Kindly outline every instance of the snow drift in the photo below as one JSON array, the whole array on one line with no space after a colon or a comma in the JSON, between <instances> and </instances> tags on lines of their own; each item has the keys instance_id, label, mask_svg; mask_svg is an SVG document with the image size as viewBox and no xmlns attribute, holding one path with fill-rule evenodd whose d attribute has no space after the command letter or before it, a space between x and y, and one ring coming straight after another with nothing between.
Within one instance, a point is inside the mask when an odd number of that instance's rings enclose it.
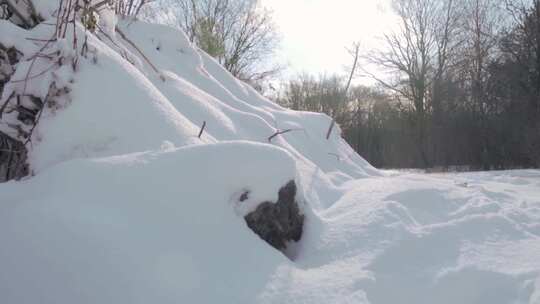
<instances>
[{"instance_id":1,"label":"snow drift","mask_svg":"<svg viewBox=\"0 0 540 304\"><path fill-rule=\"evenodd\" d=\"M28 90L44 99L51 80L62 84L68 93L54 108L46 108L31 139L29 162L33 177L0 185L0 303L461 303L540 303L540 172L532 171L429 176L378 171L355 153L339 135L339 126L325 139L332 118L321 114L286 110L261 96L249 86L235 79L211 58L192 45L183 33L167 27L129 20L116 21L115 16L104 14L97 34L88 33L88 54L75 73L63 70L30 79ZM286 250L291 260L259 239L245 224L243 217L263 201L276 202L279 189L292 179L298 186L297 199L306 218L303 239ZM55 29L43 24L26 31L0 20L0 43L24 51L13 80L25 73L31 53L43 45L27 38L49 37ZM53 0L41 3L42 16L51 16L54 10ZM2 97L21 88L19 83L6 84ZM0 130L11 131L8 124L13 117L6 116L0 125ZM60 53L66 51L66 41L54 45ZM84 37L86 31L78 25L78 37ZM40 59L37 67L46 67L46 59ZM272 137L276 132L289 129L293 131ZM239 199L248 190L248 199Z\"/></svg>"}]
</instances>

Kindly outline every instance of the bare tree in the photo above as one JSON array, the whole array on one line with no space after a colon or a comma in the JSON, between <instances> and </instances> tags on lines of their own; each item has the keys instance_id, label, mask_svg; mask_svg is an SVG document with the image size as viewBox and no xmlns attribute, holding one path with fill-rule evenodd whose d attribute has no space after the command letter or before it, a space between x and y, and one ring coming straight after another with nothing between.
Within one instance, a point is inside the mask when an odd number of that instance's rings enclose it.
<instances>
[{"instance_id":1,"label":"bare tree","mask_svg":"<svg viewBox=\"0 0 540 304\"><path fill-rule=\"evenodd\" d=\"M442 97L442 90L441 86L446 74L448 73L448 69L454 66L456 62L456 56L458 48L463 44L464 38L460 31L461 16L463 13L463 7L460 7L452 0L442 2L439 14L441 22L435 24L435 51L436 63L433 76L432 85L431 107L435 110L439 104Z\"/></svg>"},{"instance_id":2,"label":"bare tree","mask_svg":"<svg viewBox=\"0 0 540 304\"><path fill-rule=\"evenodd\" d=\"M450 51L452 50L451 38L457 24L454 0L394 0L393 7L399 19L399 28L394 32L383 36L384 49L371 52L364 57L368 64L374 65L394 75L394 80L383 79L363 68L363 72L388 89L394 92L402 99L406 100L413 113L413 122L416 126L417 132L417 144L423 159L425 167L429 165L429 161L426 150L427 136L427 114L430 110L430 95L433 83L442 76L449 62Z\"/></svg>"},{"instance_id":3,"label":"bare tree","mask_svg":"<svg viewBox=\"0 0 540 304\"><path fill-rule=\"evenodd\" d=\"M282 69L276 66L268 67L267 60L274 52L280 40L272 20L271 12L262 7L259 0L161 0L152 10L154 15L150 18L163 20L170 25L177 26L184 30L191 41L195 43L202 49L215 58L229 71L235 76L247 82L255 83L274 75Z\"/></svg>"},{"instance_id":4,"label":"bare tree","mask_svg":"<svg viewBox=\"0 0 540 304\"><path fill-rule=\"evenodd\" d=\"M476 111L481 112L483 111L482 103L485 99L485 85L487 74L487 67L490 60L495 54L495 51L498 44L498 33L501 29L500 25L500 8L495 0L468 0L464 2L466 12L463 16L463 22L462 31L465 36L461 54L463 54L462 69L465 71L470 82L472 101Z\"/></svg>"},{"instance_id":5,"label":"bare tree","mask_svg":"<svg viewBox=\"0 0 540 304\"><path fill-rule=\"evenodd\" d=\"M351 84L349 90L345 89L351 78L339 77L338 90L331 90L335 85L331 81L305 75L289 80L281 99L284 104L300 110L321 111L332 115L340 126L345 139L363 156L376 166L403 168L428 166L436 170L478 170L540 167L540 59L540 0L506 0L509 15L499 0L401 0L394 3L401 22L396 31L383 37L384 48L360 57L384 69L391 77L382 77L378 74L369 74L365 65L358 67L378 82L380 88L367 87ZM347 98L343 100L342 92L347 92Z\"/></svg>"},{"instance_id":6,"label":"bare tree","mask_svg":"<svg viewBox=\"0 0 540 304\"><path fill-rule=\"evenodd\" d=\"M475 133L476 141L474 144L478 146L476 155L477 161L487 168L489 163L488 156L490 134L488 125L489 113L491 109L488 87L489 74L488 67L492 61L496 56L500 32L503 27L500 2L496 0L467 0L462 2L463 7L462 20L460 31L463 36L463 42L460 48L461 59L459 70L462 75L465 87L468 92L469 105L476 124Z\"/></svg>"}]
</instances>

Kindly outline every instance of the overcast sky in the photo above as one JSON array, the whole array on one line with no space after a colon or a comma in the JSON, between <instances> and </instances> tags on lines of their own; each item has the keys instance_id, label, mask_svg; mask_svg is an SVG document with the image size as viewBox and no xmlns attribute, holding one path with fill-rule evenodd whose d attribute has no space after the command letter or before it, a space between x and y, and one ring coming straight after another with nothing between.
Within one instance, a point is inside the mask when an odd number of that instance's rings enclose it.
<instances>
[{"instance_id":1,"label":"overcast sky","mask_svg":"<svg viewBox=\"0 0 540 304\"><path fill-rule=\"evenodd\" d=\"M281 60L289 65L289 75L303 71L315 74L322 73L343 73L343 66L350 63L350 57L344 48L359 40L365 49L376 45L376 37L388 29L392 21L386 0L262 0L262 3L273 11L274 20L280 31L283 39L279 56Z\"/></svg>"}]
</instances>

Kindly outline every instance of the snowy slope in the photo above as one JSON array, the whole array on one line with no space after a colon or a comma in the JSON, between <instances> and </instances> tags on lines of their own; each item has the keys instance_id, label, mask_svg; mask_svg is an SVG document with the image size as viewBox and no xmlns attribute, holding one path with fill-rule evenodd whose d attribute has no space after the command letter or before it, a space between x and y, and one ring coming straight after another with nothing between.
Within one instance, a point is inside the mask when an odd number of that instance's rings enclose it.
<instances>
[{"instance_id":1,"label":"snowy slope","mask_svg":"<svg viewBox=\"0 0 540 304\"><path fill-rule=\"evenodd\" d=\"M112 16L102 16L103 33L88 36L90 58L83 59L76 74L58 73L70 90L66 103L45 112L33 136L29 162L35 176L22 181L0 184L0 303L313 303L540 303L540 171L430 175L379 172L350 149L340 136L337 126L327 141L325 137L332 119L322 114L289 111L264 98L225 71L219 64L189 43L184 34L168 27L124 20L117 25L129 41L114 32L115 21ZM248 229L242 217L263 201L276 201L279 188L294 179L300 190L297 196L306 217L303 239L287 251L288 258L262 241ZM31 52L40 44L27 42L24 37L48 37L53 29L44 25L27 32L0 22L0 38ZM33 89L46 80L37 77L30 82ZM277 130L292 130L267 141ZM249 190L249 200L239 202L239 196ZM201 138L197 136L204 121L207 125ZM140 52L158 69L154 70ZM52 6L44 6L43 11L50 12Z\"/></svg>"},{"instance_id":2,"label":"snowy slope","mask_svg":"<svg viewBox=\"0 0 540 304\"><path fill-rule=\"evenodd\" d=\"M120 27L160 71L159 75L150 68L135 49L118 35L100 36L102 41L90 36L90 49L95 49L97 64L85 63L75 76L71 97L76 101L41 124L38 131L42 140L32 151L32 168L37 172L46 167L71 158L114 155L123 153L156 149L165 139L179 146L190 144L242 139L264 143L278 130L296 129L290 132L274 138L271 143L287 150L300 162L309 167L318 167L326 173L338 172L355 178L379 174L376 170L355 154L339 135L339 127L335 128L329 141L324 138L332 120L327 115L305 112L294 112L283 108L262 97L247 85L235 79L212 59L192 46L184 34L167 27L136 22L121 22ZM201 141L196 137L204 121L208 123Z\"/></svg>"}]
</instances>

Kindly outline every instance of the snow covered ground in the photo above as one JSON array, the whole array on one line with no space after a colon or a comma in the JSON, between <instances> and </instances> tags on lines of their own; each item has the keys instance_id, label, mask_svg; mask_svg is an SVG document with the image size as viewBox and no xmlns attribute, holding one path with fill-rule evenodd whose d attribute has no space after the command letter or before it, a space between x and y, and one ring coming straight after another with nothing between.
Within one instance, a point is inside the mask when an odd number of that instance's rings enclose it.
<instances>
[{"instance_id":1,"label":"snow covered ground","mask_svg":"<svg viewBox=\"0 0 540 304\"><path fill-rule=\"evenodd\" d=\"M230 143L207 148L205 146L92 160L75 160L56 166L25 182L0 185L0 238L2 242L0 253L0 295L4 303L241 303L540 303L540 171L528 171L435 175L409 174L366 178L347 182L340 187L336 200L324 208L307 204L305 235L293 253L293 262L252 234L235 210L235 190L252 184L242 162L224 156L245 144ZM282 151L253 146L247 148L273 165L286 155ZM202 158L209 160L214 152L221 155L198 169L189 166ZM304 190L328 195L328 189L312 188ZM237 168L233 180L226 169ZM217 166L218 159L225 161L226 166ZM214 174L196 174L210 171Z\"/></svg>"},{"instance_id":2,"label":"snow covered ground","mask_svg":"<svg viewBox=\"0 0 540 304\"><path fill-rule=\"evenodd\" d=\"M436 175L408 174L362 179L346 183L344 194L330 208L316 211L317 217L316 224L309 229L310 234L303 244L298 264L301 270L295 269L293 277L298 277L298 289L308 281L313 281L309 294L323 296L326 288L336 295L330 302L344 303L540 303L538 271L540 266L540 171L509 171L503 172Z\"/></svg>"},{"instance_id":3,"label":"snow covered ground","mask_svg":"<svg viewBox=\"0 0 540 304\"><path fill-rule=\"evenodd\" d=\"M290 111L272 103L230 75L212 59L189 43L184 34L166 27L122 20L118 27L139 49L114 32L115 19L104 15L102 33L88 35L90 55L72 75L63 71L32 78L28 87L39 88L55 79L69 88L69 98L55 108L46 110L33 136L29 162L35 175L22 181L0 184L0 304L126 303L404 303L540 303L540 170L455 174L426 174L378 171L359 156L341 139L337 126L327 141L326 134L332 119L322 114ZM279 188L294 179L299 187L297 198L306 217L303 239L289 248L286 256L265 243L246 226L243 216L264 201L276 201ZM41 46L39 41L29 42L24 37L48 37L54 29L42 24L30 31L16 29L9 22L0 22L0 43L21 47L26 52L15 75L24 75L33 51ZM5 92L21 90L20 84L7 84ZM159 69L156 74L140 51ZM249 199L240 202L239 196L249 190ZM204 121L207 125L200 139L197 135ZM276 131L294 130L269 139ZM36 66L47 66L43 58ZM47 94L35 88L33 94ZM79 38L85 34L79 27Z\"/></svg>"}]
</instances>

